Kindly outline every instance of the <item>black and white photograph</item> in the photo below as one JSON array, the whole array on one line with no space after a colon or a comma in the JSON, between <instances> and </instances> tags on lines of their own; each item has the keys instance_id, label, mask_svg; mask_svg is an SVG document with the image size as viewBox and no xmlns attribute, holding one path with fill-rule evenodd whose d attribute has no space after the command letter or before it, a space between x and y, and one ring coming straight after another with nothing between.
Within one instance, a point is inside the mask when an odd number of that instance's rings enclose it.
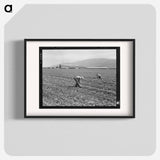
<instances>
[{"instance_id":1,"label":"black and white photograph","mask_svg":"<svg viewBox=\"0 0 160 160\"><path fill-rule=\"evenodd\" d=\"M120 55L118 47L40 47L40 96L40 108L120 108Z\"/></svg>"}]
</instances>

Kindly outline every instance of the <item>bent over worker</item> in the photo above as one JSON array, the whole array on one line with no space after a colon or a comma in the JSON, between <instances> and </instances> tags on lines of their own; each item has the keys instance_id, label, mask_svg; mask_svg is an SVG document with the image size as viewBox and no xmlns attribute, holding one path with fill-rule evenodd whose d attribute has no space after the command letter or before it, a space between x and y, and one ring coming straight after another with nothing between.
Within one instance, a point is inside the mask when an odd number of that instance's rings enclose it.
<instances>
[{"instance_id":1,"label":"bent over worker","mask_svg":"<svg viewBox=\"0 0 160 160\"><path fill-rule=\"evenodd\" d=\"M97 73L96 77L97 75L97 79L101 79L104 83L105 82L102 77L101 74Z\"/></svg>"},{"instance_id":2,"label":"bent over worker","mask_svg":"<svg viewBox=\"0 0 160 160\"><path fill-rule=\"evenodd\" d=\"M75 82L75 87L77 87L81 88L80 84L80 80L85 78L82 76L77 76L72 79L74 79L76 83Z\"/></svg>"},{"instance_id":3,"label":"bent over worker","mask_svg":"<svg viewBox=\"0 0 160 160\"><path fill-rule=\"evenodd\" d=\"M98 79L102 79L102 78L101 74L97 73L97 75L96 75Z\"/></svg>"}]
</instances>

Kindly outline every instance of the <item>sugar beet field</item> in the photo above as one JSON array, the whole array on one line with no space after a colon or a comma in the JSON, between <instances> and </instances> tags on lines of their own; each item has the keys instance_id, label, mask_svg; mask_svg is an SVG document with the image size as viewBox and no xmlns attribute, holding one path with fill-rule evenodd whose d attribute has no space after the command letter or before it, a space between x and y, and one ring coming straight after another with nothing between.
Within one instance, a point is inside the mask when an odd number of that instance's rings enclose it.
<instances>
[{"instance_id":1,"label":"sugar beet field","mask_svg":"<svg viewBox=\"0 0 160 160\"><path fill-rule=\"evenodd\" d=\"M66 106L73 107L88 106L92 107L97 106L116 106L116 69L59 69L43 68L43 74L42 81L43 87L42 85L43 95L43 106L48 106L46 107L53 106ZM85 80L81 80L81 88L75 87L74 88L75 82L73 79L73 77L78 75L80 76L84 76ZM105 82L101 81L101 80L96 78L96 73L101 73L102 77Z\"/></svg>"}]
</instances>

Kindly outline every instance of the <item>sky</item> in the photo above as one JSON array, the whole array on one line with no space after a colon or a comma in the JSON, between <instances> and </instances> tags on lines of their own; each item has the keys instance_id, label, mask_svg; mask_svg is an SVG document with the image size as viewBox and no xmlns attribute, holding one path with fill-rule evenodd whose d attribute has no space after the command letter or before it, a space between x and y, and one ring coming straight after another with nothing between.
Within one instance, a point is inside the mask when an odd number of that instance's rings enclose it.
<instances>
[{"instance_id":1,"label":"sky","mask_svg":"<svg viewBox=\"0 0 160 160\"><path fill-rule=\"evenodd\" d=\"M74 62L88 59L101 58L112 59L116 59L116 49L100 49L94 50L96 49L90 50L71 50L56 50L51 49L49 50L43 50L43 67L57 66L55 65L66 63L70 63Z\"/></svg>"}]
</instances>

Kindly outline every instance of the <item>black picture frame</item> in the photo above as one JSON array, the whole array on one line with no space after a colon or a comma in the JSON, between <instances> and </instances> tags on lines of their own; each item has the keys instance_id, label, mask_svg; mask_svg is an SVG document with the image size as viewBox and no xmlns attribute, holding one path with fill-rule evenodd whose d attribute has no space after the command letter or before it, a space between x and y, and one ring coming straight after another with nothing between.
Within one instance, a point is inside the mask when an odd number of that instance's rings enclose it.
<instances>
[{"instance_id":1,"label":"black picture frame","mask_svg":"<svg viewBox=\"0 0 160 160\"><path fill-rule=\"evenodd\" d=\"M135 39L24 39L24 117L27 118L135 118ZM26 45L28 41L114 41L129 41L133 42L133 114L130 116L28 116L26 113L26 94L26 86L27 88L26 79L27 77L26 72L27 68L26 67ZM40 50L47 47L39 47ZM120 76L119 74L116 76ZM118 46L117 48L119 48ZM120 91L120 88L119 89Z\"/></svg>"}]
</instances>

